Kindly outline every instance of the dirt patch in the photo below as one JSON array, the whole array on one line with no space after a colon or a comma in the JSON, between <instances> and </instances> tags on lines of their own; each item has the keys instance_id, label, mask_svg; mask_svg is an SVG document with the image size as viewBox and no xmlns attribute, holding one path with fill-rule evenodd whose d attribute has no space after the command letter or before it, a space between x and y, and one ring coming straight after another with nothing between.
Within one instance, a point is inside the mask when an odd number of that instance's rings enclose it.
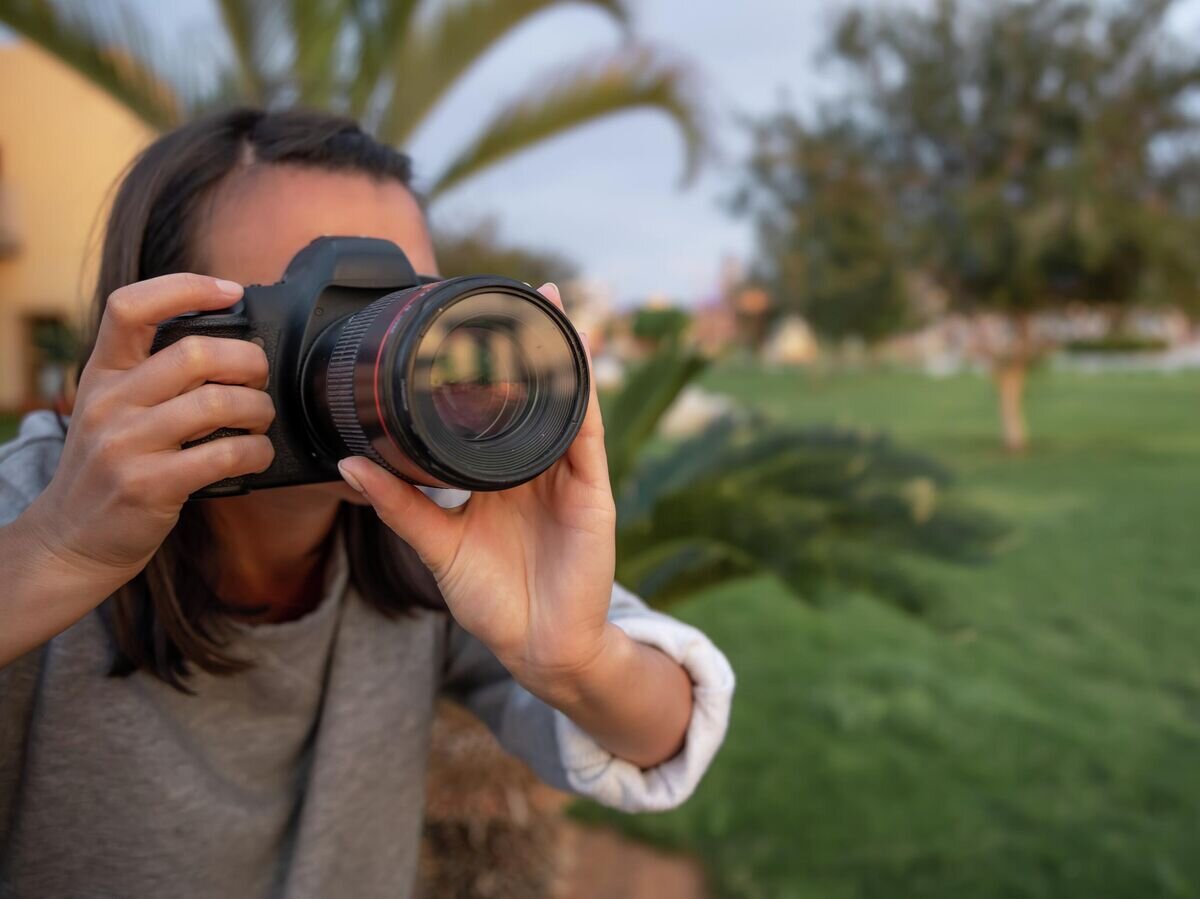
<instances>
[{"instance_id":1,"label":"dirt patch","mask_svg":"<svg viewBox=\"0 0 1200 899\"><path fill-rule=\"evenodd\" d=\"M630 840L612 831L567 822L561 835L560 850L563 854L562 880L556 893L557 899L708 899L703 872L698 862L689 856L665 853Z\"/></svg>"}]
</instances>

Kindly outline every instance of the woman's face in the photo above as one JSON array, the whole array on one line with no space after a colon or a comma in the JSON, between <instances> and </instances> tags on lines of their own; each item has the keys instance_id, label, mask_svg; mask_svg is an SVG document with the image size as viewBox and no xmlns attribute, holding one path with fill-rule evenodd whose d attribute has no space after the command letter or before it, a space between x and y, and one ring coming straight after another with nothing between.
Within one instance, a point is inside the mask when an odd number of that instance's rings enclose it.
<instances>
[{"instance_id":1,"label":"woman's face","mask_svg":"<svg viewBox=\"0 0 1200 899\"><path fill-rule=\"evenodd\" d=\"M404 250L418 273L437 274L430 236L422 213L413 195L401 184L392 180L376 180L363 174L330 172L298 166L260 164L235 172L218 187L205 215L197 249L206 274L246 284L272 284L281 278L292 258L313 240L323 236L358 236L388 239ZM270 491L275 499L303 500L324 495L361 503L362 497L340 482Z\"/></svg>"}]
</instances>

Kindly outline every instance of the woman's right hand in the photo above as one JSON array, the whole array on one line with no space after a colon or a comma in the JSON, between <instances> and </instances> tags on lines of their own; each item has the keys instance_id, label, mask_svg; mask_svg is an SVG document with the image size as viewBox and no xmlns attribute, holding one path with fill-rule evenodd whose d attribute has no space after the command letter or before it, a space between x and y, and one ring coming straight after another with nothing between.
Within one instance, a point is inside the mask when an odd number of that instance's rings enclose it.
<instances>
[{"instance_id":1,"label":"woman's right hand","mask_svg":"<svg viewBox=\"0 0 1200 899\"><path fill-rule=\"evenodd\" d=\"M44 547L64 562L94 573L108 591L122 585L141 571L177 521L182 506L192 492L222 479L262 471L272 462L275 453L265 432L276 412L267 392L268 362L263 349L249 341L191 335L152 355L149 351L159 322L183 313L229 308L242 294L241 285L195 274L171 274L126 286L109 296L91 358L80 376L76 400L61 459L49 485L22 517ZM223 427L249 432L183 448L184 444Z\"/></svg>"}]
</instances>

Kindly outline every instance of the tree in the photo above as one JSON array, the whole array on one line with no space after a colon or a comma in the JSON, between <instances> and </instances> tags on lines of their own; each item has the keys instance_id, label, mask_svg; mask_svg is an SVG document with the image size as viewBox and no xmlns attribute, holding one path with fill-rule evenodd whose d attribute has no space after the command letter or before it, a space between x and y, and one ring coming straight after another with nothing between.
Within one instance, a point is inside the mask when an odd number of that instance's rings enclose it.
<instances>
[{"instance_id":1,"label":"tree","mask_svg":"<svg viewBox=\"0 0 1200 899\"><path fill-rule=\"evenodd\" d=\"M632 335L645 345L655 350L667 343L678 342L691 322L691 316L685 309L671 305L641 306L633 314L630 328Z\"/></svg>"},{"instance_id":2,"label":"tree","mask_svg":"<svg viewBox=\"0 0 1200 899\"><path fill-rule=\"evenodd\" d=\"M53 54L114 97L154 129L165 129L213 106L242 102L270 106L298 104L347 113L390 144L405 144L472 65L515 28L540 13L566 5L566 0L217 0L230 53L200 60L195 71L185 72L117 0L104 3L79 0L0 0L0 21ZM630 4L625 0L576 0L607 14L626 30L624 45L600 58L555 72L539 72L529 88L506 101L484 120L478 134L444 164L426 192L438 195L501 160L573 128L613 114L637 108L659 109L676 125L685 142L687 177L694 172L707 145L687 66L630 36Z\"/></svg>"},{"instance_id":3,"label":"tree","mask_svg":"<svg viewBox=\"0 0 1200 899\"><path fill-rule=\"evenodd\" d=\"M1131 0L1103 4L1080 0L1006 0L984 3L939 0L930 7L847 12L832 41L835 58L849 71L855 85L839 109L847 127L865 135L872 164L887 181L895 199L885 207L893 233L905 236L905 257L944 290L954 308L968 313L989 312L1003 317L1008 337L990 350L1008 449L1023 450L1027 442L1022 405L1027 369L1039 351L1033 318L1040 312L1078 302L1119 310L1144 301L1194 306L1200 296L1200 256L1194 252L1200 223L1199 64L1170 34L1166 23L1176 0Z\"/></svg>"},{"instance_id":4,"label":"tree","mask_svg":"<svg viewBox=\"0 0 1200 899\"><path fill-rule=\"evenodd\" d=\"M759 248L754 280L765 285L776 301L776 311L799 312L821 336L838 342L852 336L873 343L905 329L913 320L899 238L893 232L892 198L882 172L874 163L856 127L840 120L808 127L797 118L782 112L752 126L754 149L748 165L746 182L734 202L734 210L755 218Z\"/></svg>"},{"instance_id":5,"label":"tree","mask_svg":"<svg viewBox=\"0 0 1200 899\"><path fill-rule=\"evenodd\" d=\"M520 247L504 241L499 232L499 226L494 218L487 218L455 230L441 230L433 235L441 274L446 277L486 274L499 275L527 282L536 287L548 282L563 283L575 277L579 273L576 264L557 252Z\"/></svg>"}]
</instances>

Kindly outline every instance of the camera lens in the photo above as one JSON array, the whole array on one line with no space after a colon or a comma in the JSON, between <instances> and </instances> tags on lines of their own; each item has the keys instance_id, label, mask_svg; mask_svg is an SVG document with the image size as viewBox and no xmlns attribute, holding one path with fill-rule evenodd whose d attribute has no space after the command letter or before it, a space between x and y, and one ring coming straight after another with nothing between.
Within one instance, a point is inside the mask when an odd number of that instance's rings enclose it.
<instances>
[{"instance_id":1,"label":"camera lens","mask_svg":"<svg viewBox=\"0 0 1200 899\"><path fill-rule=\"evenodd\" d=\"M526 285L504 279L479 277L454 279L386 295L322 334L305 369L305 405L321 443L337 454L363 454L412 482L474 490L506 489L535 477L561 457L577 433L586 410L589 389L586 359L578 336L563 313Z\"/></svg>"},{"instance_id":2,"label":"camera lens","mask_svg":"<svg viewBox=\"0 0 1200 899\"><path fill-rule=\"evenodd\" d=\"M492 439L508 433L537 399L538 373L525 359L521 336L529 331L522 322L502 313L504 299L487 295L463 301L462 306L480 306L483 299L500 310L473 309L461 323L446 324L437 320L426 334L417 351L418 366L428 366L430 401L437 414L452 433L468 441Z\"/></svg>"}]
</instances>

